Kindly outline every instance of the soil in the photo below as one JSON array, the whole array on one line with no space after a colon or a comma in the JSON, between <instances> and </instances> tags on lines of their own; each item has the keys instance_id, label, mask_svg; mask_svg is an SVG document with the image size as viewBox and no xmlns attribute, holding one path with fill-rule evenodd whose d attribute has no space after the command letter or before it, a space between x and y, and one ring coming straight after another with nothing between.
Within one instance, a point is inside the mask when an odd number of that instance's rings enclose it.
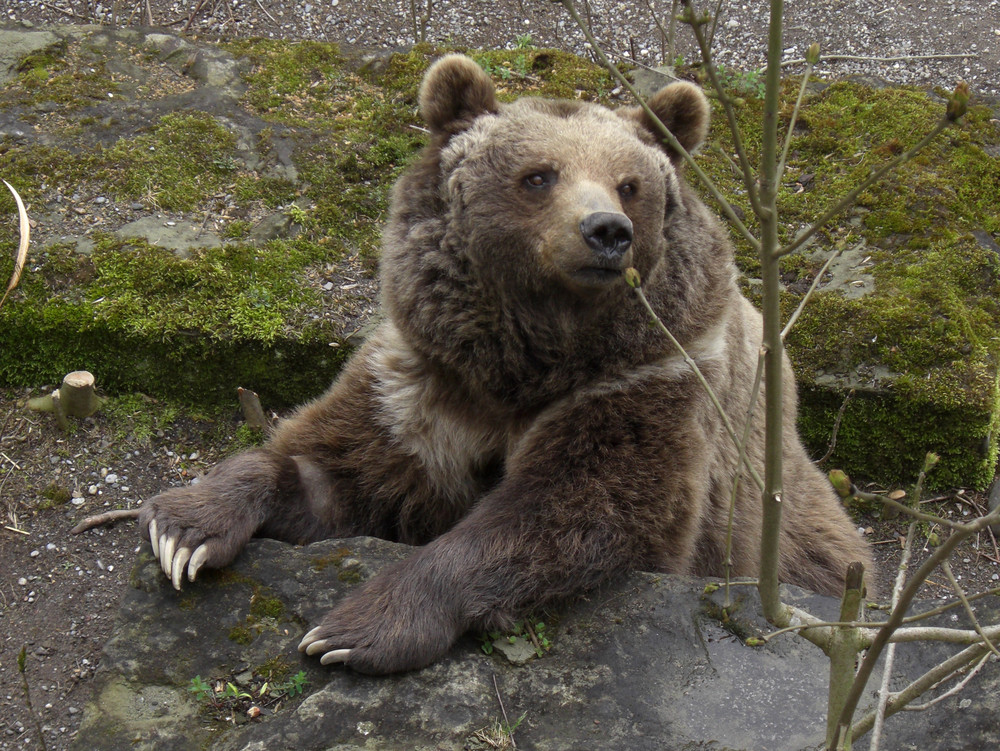
<instances>
[{"instance_id":1,"label":"soil","mask_svg":"<svg viewBox=\"0 0 1000 751\"><path fill-rule=\"evenodd\" d=\"M111 632L119 598L124 594L140 541L133 522L121 522L73 536L69 531L81 518L113 508L134 507L168 485L187 481L215 463L229 448L240 418L209 421L183 418L141 440L120 429L121 422L100 414L77 423L64 435L49 416L26 410L27 393L0 389L0 737L0 749L67 748L80 723L103 644ZM790 7L786 57L800 57L819 29L824 52L866 56L966 55L902 60L845 60L825 69L830 75L865 74L901 83L951 87L958 78L968 79L976 91L997 96L994 72L1000 68L1000 1L958 0L949 3L905 2L889 7L871 0L844 0L834 3L811 0ZM230 35L328 39L375 47L406 46L415 39L408 3L343 0L150 0L99 4L85 0L0 0L0 19L30 24L111 22L110 7L117 7L119 24L155 23L207 37ZM481 3L437 0L426 28L426 39L481 46L512 45L528 34L534 44L582 49L582 42L554 3L503 1L488 4L490 16L483 19ZM663 52L658 34L639 5L591 1L595 31L625 56L652 65ZM759 3L736 3L718 31L719 58L725 65L745 70L760 64L759 41L766 19ZM988 531L958 550L952 566L970 592L998 586L1000 562L996 541ZM864 517L858 522L875 546L880 564L876 585L883 594L889 591L905 522ZM983 494L957 489L926 502L922 509L964 520L984 511ZM948 596L947 581L939 574L927 587L928 596ZM18 670L18 652L26 649L24 680ZM32 394L46 393L53 385L40 385ZM160 407L151 400L147 407L154 414ZM935 530L923 528L920 541ZM611 18L613 33L602 23Z\"/></svg>"}]
</instances>

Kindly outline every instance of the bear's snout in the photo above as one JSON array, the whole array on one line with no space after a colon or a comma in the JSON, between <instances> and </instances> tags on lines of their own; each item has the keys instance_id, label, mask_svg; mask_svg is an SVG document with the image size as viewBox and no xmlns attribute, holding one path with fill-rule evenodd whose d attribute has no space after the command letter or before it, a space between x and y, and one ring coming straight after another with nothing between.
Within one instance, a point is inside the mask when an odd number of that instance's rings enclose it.
<instances>
[{"instance_id":1,"label":"bear's snout","mask_svg":"<svg viewBox=\"0 0 1000 751\"><path fill-rule=\"evenodd\" d=\"M580 223L580 231L586 243L594 252L602 266L606 263L619 264L631 246L633 238L632 222L625 214L601 211L588 214Z\"/></svg>"}]
</instances>

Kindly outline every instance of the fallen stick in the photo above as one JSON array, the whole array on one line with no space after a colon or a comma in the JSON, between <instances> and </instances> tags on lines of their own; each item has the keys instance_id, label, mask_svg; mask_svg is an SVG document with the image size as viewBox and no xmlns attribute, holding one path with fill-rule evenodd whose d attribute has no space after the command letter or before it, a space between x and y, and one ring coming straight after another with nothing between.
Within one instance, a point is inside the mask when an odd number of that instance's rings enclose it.
<instances>
[{"instance_id":1,"label":"fallen stick","mask_svg":"<svg viewBox=\"0 0 1000 751\"><path fill-rule=\"evenodd\" d=\"M138 518L141 509L121 509L119 510L114 510L88 517L84 519L71 529L70 533L76 535L98 526L109 524L121 519L133 519Z\"/></svg>"}]
</instances>

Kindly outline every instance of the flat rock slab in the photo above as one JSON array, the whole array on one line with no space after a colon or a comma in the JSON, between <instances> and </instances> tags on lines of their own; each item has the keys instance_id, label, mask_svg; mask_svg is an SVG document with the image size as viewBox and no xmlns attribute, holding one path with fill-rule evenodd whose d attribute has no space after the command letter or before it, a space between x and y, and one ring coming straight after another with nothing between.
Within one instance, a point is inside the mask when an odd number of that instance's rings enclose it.
<instances>
[{"instance_id":1,"label":"flat rock slab","mask_svg":"<svg viewBox=\"0 0 1000 751\"><path fill-rule=\"evenodd\" d=\"M826 702L826 660L816 647L792 635L777 638L762 648L748 648L733 634L765 629L754 587L737 586L738 609L726 629L715 616L722 592L704 596L704 580L638 573L571 606L547 630L552 645L547 654L514 666L497 651L488 657L471 635L461 640L443 660L423 670L389 677L362 676L344 668L322 668L316 659L301 657L295 648L305 630L350 589L388 563L407 555L406 546L358 537L298 547L256 539L230 569L210 573L179 593L171 589L148 550L136 565L114 634L104 650L96 693L73 747L81 751L131 749L210 749L221 751L340 749L488 749L474 735L503 721L498 694L511 725L524 715L515 732L517 748L551 751L577 749L713 749L733 751L798 751L822 744ZM1000 741L1000 671L992 661L963 692L922 713L906 713L888 718L884 749L994 749ZM253 720L221 721L189 689L193 677L236 682L278 663L308 677L304 694ZM920 643L900 649L893 686L899 688L952 650ZM785 598L821 617L834 618L837 606L833 600L795 591Z\"/></svg>"}]
</instances>

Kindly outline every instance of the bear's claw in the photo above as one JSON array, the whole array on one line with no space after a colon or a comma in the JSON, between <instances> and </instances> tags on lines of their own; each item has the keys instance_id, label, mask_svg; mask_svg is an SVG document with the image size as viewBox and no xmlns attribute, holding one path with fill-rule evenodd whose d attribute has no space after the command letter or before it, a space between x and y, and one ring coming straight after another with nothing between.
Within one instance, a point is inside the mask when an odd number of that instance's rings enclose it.
<instances>
[{"instance_id":1,"label":"bear's claw","mask_svg":"<svg viewBox=\"0 0 1000 751\"><path fill-rule=\"evenodd\" d=\"M154 555L158 560L164 573L171 581L172 585L176 590L180 591L186 568L188 581L194 582L199 570L206 562L210 554L210 550L207 543L203 543L193 550L188 546L176 548L177 538L171 536L167 533L159 534L157 523L154 519L149 524L148 528L150 540Z\"/></svg>"},{"instance_id":2,"label":"bear's claw","mask_svg":"<svg viewBox=\"0 0 1000 751\"><path fill-rule=\"evenodd\" d=\"M323 627L316 627L304 635L298 647L299 651L303 651L310 656L323 653L320 662L324 665L345 662L349 659L352 649L329 649L332 640L318 638Z\"/></svg>"},{"instance_id":3,"label":"bear's claw","mask_svg":"<svg viewBox=\"0 0 1000 751\"><path fill-rule=\"evenodd\" d=\"M352 650L348 649L338 649L327 652L320 660L322 665L327 665L339 663L345 663L350 657Z\"/></svg>"}]
</instances>

